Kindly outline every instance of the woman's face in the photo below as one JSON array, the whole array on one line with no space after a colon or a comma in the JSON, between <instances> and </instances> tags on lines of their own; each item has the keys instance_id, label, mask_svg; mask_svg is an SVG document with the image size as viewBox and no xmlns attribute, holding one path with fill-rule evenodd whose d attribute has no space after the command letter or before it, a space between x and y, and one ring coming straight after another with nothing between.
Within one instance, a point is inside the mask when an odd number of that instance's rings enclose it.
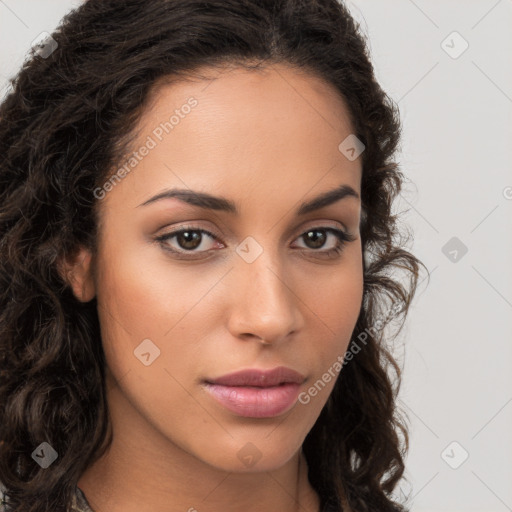
<instances>
[{"instance_id":1,"label":"woman's face","mask_svg":"<svg viewBox=\"0 0 512 512\"><path fill-rule=\"evenodd\" d=\"M262 72L237 69L210 72L217 79L162 85L146 110L134 149L139 155L99 192L101 220L98 253L89 270L90 294L85 300L97 297L102 339L108 367L108 397L115 436L137 439L137 447L156 456L179 451L226 471L268 470L282 466L297 452L319 415L333 387L360 311L363 282L361 242L359 233L361 161L347 158L338 147L352 132L345 105L334 89L313 77L279 64ZM278 372L267 378L257 374L228 381L220 377L245 370L265 371L285 367L301 375ZM345 193L315 206L314 199L345 186ZM349 233L354 241L341 242L335 234L340 230ZM164 197L179 189L183 196Z\"/></svg>"}]
</instances>

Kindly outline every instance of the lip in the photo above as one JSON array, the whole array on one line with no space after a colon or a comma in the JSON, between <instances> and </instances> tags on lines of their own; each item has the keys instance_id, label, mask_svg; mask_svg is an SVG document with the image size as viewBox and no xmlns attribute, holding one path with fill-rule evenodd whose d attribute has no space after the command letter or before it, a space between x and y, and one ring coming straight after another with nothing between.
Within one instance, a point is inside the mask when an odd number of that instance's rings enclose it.
<instances>
[{"instance_id":1,"label":"lip","mask_svg":"<svg viewBox=\"0 0 512 512\"><path fill-rule=\"evenodd\" d=\"M207 380L203 382L206 391L219 403L230 411L240 416L256 418L268 418L277 416L286 412L296 403L299 394L300 386L306 379L302 374L289 368L281 366L270 370L249 369L228 374L212 380Z\"/></svg>"}]
</instances>

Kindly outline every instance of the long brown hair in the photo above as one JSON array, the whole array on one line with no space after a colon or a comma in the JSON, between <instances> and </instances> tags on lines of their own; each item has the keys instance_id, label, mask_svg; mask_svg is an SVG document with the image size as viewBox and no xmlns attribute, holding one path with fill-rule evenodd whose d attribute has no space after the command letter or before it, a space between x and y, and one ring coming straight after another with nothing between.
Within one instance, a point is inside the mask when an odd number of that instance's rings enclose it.
<instances>
[{"instance_id":1,"label":"long brown hair","mask_svg":"<svg viewBox=\"0 0 512 512\"><path fill-rule=\"evenodd\" d=\"M67 510L76 484L86 468L102 455L112 440L104 385L105 358L102 350L96 299L86 303L78 302L56 268L58 260L83 245L94 251L98 227L96 189L103 184L129 150L132 131L147 103L152 86L161 78L183 75L197 69L224 63L240 65L287 63L316 75L333 85L348 104L355 136L366 145L363 154L361 235L364 258L364 298L349 352L362 332L367 334L363 348L345 365L328 401L303 446L309 467L309 479L323 501L343 511L342 500L354 511L404 511L391 494L404 474L404 457L408 448L407 425L395 406L401 370L387 348L386 326L392 319L404 321L417 285L420 261L404 248L399 227L390 209L405 179L393 158L401 132L398 108L377 83L363 34L345 6L334 0L88 0L64 17L46 47L48 55L33 53L12 82L12 88L0 107L0 480L6 489L7 511L44 512ZM59 456L46 470L34 461L33 451L46 441Z\"/></svg>"}]
</instances>

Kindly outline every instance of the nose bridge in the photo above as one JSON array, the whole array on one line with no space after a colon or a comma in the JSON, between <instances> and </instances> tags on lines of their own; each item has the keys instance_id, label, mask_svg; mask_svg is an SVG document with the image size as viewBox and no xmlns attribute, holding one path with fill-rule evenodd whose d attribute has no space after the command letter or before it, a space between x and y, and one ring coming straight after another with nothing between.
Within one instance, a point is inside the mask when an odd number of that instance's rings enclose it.
<instances>
[{"instance_id":1,"label":"nose bridge","mask_svg":"<svg viewBox=\"0 0 512 512\"><path fill-rule=\"evenodd\" d=\"M230 328L235 336L248 335L253 335L268 342L274 342L300 328L302 319L297 298L293 291L293 285L290 281L289 274L284 271L284 265L277 249L264 248L254 259L247 256L258 249L250 239L245 247L243 242L237 250L238 255L235 259L235 270L233 278L235 288L231 305Z\"/></svg>"}]
</instances>

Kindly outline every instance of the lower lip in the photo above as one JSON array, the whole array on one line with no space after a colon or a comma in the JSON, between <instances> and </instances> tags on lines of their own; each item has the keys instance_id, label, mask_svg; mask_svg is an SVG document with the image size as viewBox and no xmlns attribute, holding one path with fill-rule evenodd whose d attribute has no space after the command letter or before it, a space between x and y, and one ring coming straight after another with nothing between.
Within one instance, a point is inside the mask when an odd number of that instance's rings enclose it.
<instances>
[{"instance_id":1,"label":"lower lip","mask_svg":"<svg viewBox=\"0 0 512 512\"><path fill-rule=\"evenodd\" d=\"M277 416L289 410L296 403L299 393L300 385L295 383L289 383L278 386L265 388L224 386L210 383L206 383L205 388L213 397L216 400L227 409L239 416L257 418L268 418Z\"/></svg>"}]
</instances>

